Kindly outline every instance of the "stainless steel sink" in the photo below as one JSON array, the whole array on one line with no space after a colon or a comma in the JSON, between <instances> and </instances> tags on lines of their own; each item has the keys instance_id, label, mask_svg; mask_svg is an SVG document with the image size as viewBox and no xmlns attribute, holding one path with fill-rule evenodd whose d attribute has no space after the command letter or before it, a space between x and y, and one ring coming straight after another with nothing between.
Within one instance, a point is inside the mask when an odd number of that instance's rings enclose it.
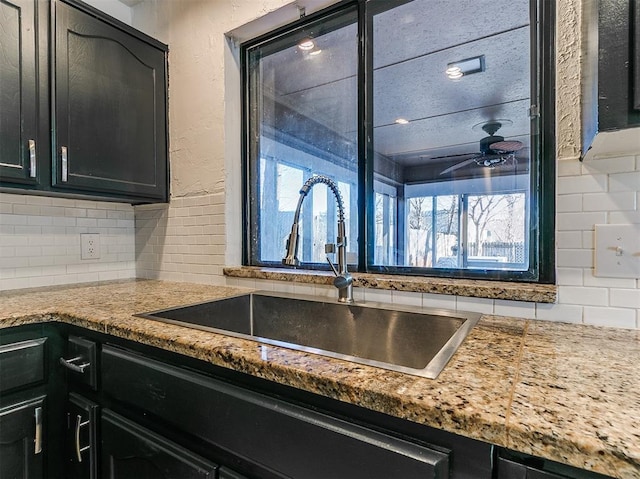
<instances>
[{"instance_id":1,"label":"stainless steel sink","mask_svg":"<svg viewBox=\"0 0 640 479\"><path fill-rule=\"evenodd\" d=\"M256 341L262 343L313 353L429 378L436 378L479 319L481 314L406 307L399 307L377 303L345 304L329 299L265 292L256 292L234 297L146 313L137 316Z\"/></svg>"}]
</instances>

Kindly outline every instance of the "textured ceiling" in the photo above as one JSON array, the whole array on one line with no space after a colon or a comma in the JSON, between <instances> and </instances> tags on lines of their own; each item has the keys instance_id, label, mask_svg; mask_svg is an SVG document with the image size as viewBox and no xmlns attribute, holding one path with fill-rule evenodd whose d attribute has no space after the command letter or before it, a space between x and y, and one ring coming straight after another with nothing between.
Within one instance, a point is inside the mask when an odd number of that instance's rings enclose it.
<instances>
[{"instance_id":1,"label":"textured ceiling","mask_svg":"<svg viewBox=\"0 0 640 479\"><path fill-rule=\"evenodd\" d=\"M395 163L409 167L431 162L451 163L460 155L478 153L478 141L487 135L478 125L491 120L509 119L498 133L508 139L518 139L528 146L530 130L529 108L530 98L529 64L530 60L529 4L527 0L417 0L375 16L374 24L374 149ZM289 107L334 131L343 138L354 139L356 122L357 50L356 26L352 25L317 36L316 43L323 53L302 62L303 53L294 46L279 52L271 58L264 58L277 73L275 95ZM452 82L444 73L448 63L484 54L486 70ZM409 120L408 124L395 124L397 117ZM525 148L518 154L525 160L529 150ZM344 114L335 115L345 104Z\"/></svg>"}]
</instances>

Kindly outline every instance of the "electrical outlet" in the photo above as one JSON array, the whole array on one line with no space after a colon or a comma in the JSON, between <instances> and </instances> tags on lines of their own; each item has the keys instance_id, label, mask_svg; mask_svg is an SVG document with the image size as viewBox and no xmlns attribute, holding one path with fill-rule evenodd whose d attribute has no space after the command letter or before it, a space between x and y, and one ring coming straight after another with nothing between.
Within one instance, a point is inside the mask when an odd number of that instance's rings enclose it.
<instances>
[{"instance_id":1,"label":"electrical outlet","mask_svg":"<svg viewBox=\"0 0 640 479\"><path fill-rule=\"evenodd\" d=\"M95 233L91 234L81 234L81 259L83 260L100 259L100 241L99 234Z\"/></svg>"}]
</instances>

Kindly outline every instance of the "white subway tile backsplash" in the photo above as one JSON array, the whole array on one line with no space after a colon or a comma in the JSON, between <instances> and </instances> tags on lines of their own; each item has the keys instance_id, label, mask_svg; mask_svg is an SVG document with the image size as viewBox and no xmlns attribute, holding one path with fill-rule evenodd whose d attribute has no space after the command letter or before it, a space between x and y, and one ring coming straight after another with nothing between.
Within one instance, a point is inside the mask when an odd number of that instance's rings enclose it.
<instances>
[{"instance_id":1,"label":"white subway tile backsplash","mask_svg":"<svg viewBox=\"0 0 640 479\"><path fill-rule=\"evenodd\" d=\"M494 300L494 314L498 315L518 317L530 319L534 319L536 316L536 304L529 302Z\"/></svg>"},{"instance_id":2,"label":"white subway tile backsplash","mask_svg":"<svg viewBox=\"0 0 640 479\"><path fill-rule=\"evenodd\" d=\"M615 211L609 212L609 224L640 224L640 207L637 211L627 211L619 212Z\"/></svg>"},{"instance_id":3,"label":"white subway tile backsplash","mask_svg":"<svg viewBox=\"0 0 640 479\"><path fill-rule=\"evenodd\" d=\"M611 306L627 308L640 309L640 289L610 289L610 304Z\"/></svg>"},{"instance_id":4,"label":"white subway tile backsplash","mask_svg":"<svg viewBox=\"0 0 640 479\"><path fill-rule=\"evenodd\" d=\"M456 310L456 296L450 295L437 294L429 293L423 293L423 307L428 308L434 308L443 309Z\"/></svg>"},{"instance_id":5,"label":"white subway tile backsplash","mask_svg":"<svg viewBox=\"0 0 640 479\"><path fill-rule=\"evenodd\" d=\"M583 286L583 268L562 268L558 267L556 275L556 281L558 285L573 286Z\"/></svg>"},{"instance_id":6,"label":"white subway tile backsplash","mask_svg":"<svg viewBox=\"0 0 640 479\"><path fill-rule=\"evenodd\" d=\"M601 306L608 306L608 290L605 288L585 287L563 286L558 286L558 298L561 303L566 304Z\"/></svg>"},{"instance_id":7,"label":"white subway tile backsplash","mask_svg":"<svg viewBox=\"0 0 640 479\"><path fill-rule=\"evenodd\" d=\"M637 192L640 188L640 171L635 172L615 174L610 175L609 180L609 190L612 192L626 191L629 192Z\"/></svg>"},{"instance_id":8,"label":"white subway tile backsplash","mask_svg":"<svg viewBox=\"0 0 640 479\"><path fill-rule=\"evenodd\" d=\"M131 205L24 195L0 194L0 201L3 206L0 216L0 245L4 246L0 250L0 289L8 289L65 284L103 279L135 278L135 258L133 209ZM101 244L104 248L102 257L98 260L84 261L80 259L80 233L90 229L92 233L100 233ZM124 220L120 225L117 220L106 220L108 215ZM121 244L118 251L112 251L110 245ZM98 219L112 222L98 224ZM11 245L11 250L5 249L4 245Z\"/></svg>"},{"instance_id":9,"label":"white subway tile backsplash","mask_svg":"<svg viewBox=\"0 0 640 479\"><path fill-rule=\"evenodd\" d=\"M293 286L293 292L296 294L300 294L308 296L315 296L316 292L316 288L315 285L311 284L301 283L294 283Z\"/></svg>"},{"instance_id":10,"label":"white subway tile backsplash","mask_svg":"<svg viewBox=\"0 0 640 479\"><path fill-rule=\"evenodd\" d=\"M611 210L618 211L636 210L636 191L626 191L624 192L598 193L586 194L584 195L583 206L584 211L607 211Z\"/></svg>"},{"instance_id":11,"label":"white subway tile backsplash","mask_svg":"<svg viewBox=\"0 0 640 479\"><path fill-rule=\"evenodd\" d=\"M582 231L559 231L556 236L556 244L559 249L579 249L583 247L582 240Z\"/></svg>"},{"instance_id":12,"label":"white subway tile backsplash","mask_svg":"<svg viewBox=\"0 0 640 479\"><path fill-rule=\"evenodd\" d=\"M566 249L562 250L558 250L556 263L558 268L589 268L593 267L593 250L589 249Z\"/></svg>"},{"instance_id":13,"label":"white subway tile backsplash","mask_svg":"<svg viewBox=\"0 0 640 479\"><path fill-rule=\"evenodd\" d=\"M583 316L583 306L562 304L538 303L536 306L536 319L541 320L582 324Z\"/></svg>"},{"instance_id":14,"label":"white subway tile backsplash","mask_svg":"<svg viewBox=\"0 0 640 479\"><path fill-rule=\"evenodd\" d=\"M557 212L578 212L582 211L583 195L581 194L566 194L564 195L558 195L556 203L556 208Z\"/></svg>"},{"instance_id":15,"label":"white subway tile backsplash","mask_svg":"<svg viewBox=\"0 0 640 479\"><path fill-rule=\"evenodd\" d=\"M402 291L391 291L391 299L392 303L400 305L423 307L423 299L421 293Z\"/></svg>"},{"instance_id":16,"label":"white subway tile backsplash","mask_svg":"<svg viewBox=\"0 0 640 479\"><path fill-rule=\"evenodd\" d=\"M494 301L490 299L482 298L475 298L458 296L456 302L456 311L464 311L477 312L487 314L494 314Z\"/></svg>"},{"instance_id":17,"label":"white subway tile backsplash","mask_svg":"<svg viewBox=\"0 0 640 479\"><path fill-rule=\"evenodd\" d=\"M557 213L557 227L558 231L585 230L593 230L595 224L602 224L607 223L607 212L583 212L579 213Z\"/></svg>"},{"instance_id":18,"label":"white subway tile backsplash","mask_svg":"<svg viewBox=\"0 0 640 479\"><path fill-rule=\"evenodd\" d=\"M606 192L608 179L606 174L599 174L595 175L565 176L557 178L557 191L558 195Z\"/></svg>"},{"instance_id":19,"label":"white subway tile backsplash","mask_svg":"<svg viewBox=\"0 0 640 479\"><path fill-rule=\"evenodd\" d=\"M374 289L366 289L364 293L365 301L369 302L392 303L392 295L390 290Z\"/></svg>"},{"instance_id":20,"label":"white subway tile backsplash","mask_svg":"<svg viewBox=\"0 0 640 479\"><path fill-rule=\"evenodd\" d=\"M584 323L593 325L611 327L634 329L636 328L636 310L632 309L627 309L608 307L595 307L585 306L584 311Z\"/></svg>"},{"instance_id":21,"label":"white subway tile backsplash","mask_svg":"<svg viewBox=\"0 0 640 479\"><path fill-rule=\"evenodd\" d=\"M594 276L594 269L584 269L584 286L603 288L633 288L635 284L635 280L631 278L616 278L600 277Z\"/></svg>"}]
</instances>

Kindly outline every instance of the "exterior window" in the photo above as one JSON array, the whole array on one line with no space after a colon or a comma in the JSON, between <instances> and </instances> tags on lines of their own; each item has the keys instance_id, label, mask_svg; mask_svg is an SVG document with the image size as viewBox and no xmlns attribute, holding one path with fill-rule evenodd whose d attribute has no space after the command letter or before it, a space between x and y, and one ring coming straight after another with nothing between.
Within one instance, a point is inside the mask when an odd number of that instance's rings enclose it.
<instances>
[{"instance_id":1,"label":"exterior window","mask_svg":"<svg viewBox=\"0 0 640 479\"><path fill-rule=\"evenodd\" d=\"M553 241L553 73L547 66L553 64L553 2L530 0L500 0L482 3L482 8L471 8L468 2L420 0L354 1L335 6L242 46L244 89L246 217L245 263L257 266L280 266L304 181L317 173L335 181L345 206L350 269L369 272L547 282L554 282ZM323 183L315 185L304 200L300 216L298 256L304 268L327 269L325 244L336 242L337 214L335 196Z\"/></svg>"}]
</instances>

